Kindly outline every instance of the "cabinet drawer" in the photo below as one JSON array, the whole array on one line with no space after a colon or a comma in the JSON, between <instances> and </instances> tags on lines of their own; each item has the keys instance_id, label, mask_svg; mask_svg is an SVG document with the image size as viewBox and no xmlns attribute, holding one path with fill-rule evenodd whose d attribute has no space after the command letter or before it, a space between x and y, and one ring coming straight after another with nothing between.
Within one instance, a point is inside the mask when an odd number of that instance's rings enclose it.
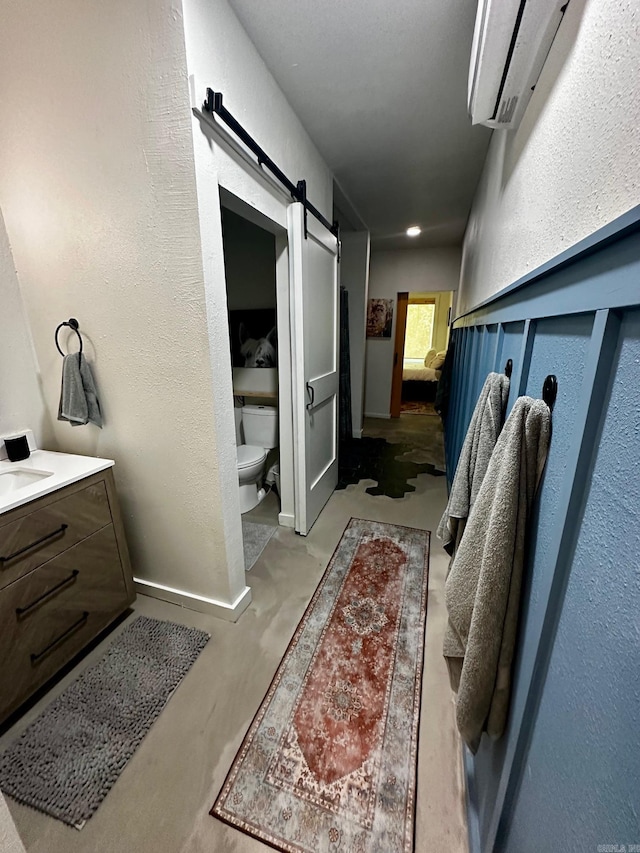
<instances>
[{"instance_id":1,"label":"cabinet drawer","mask_svg":"<svg viewBox=\"0 0 640 853\"><path fill-rule=\"evenodd\" d=\"M0 517L0 584L1 589L54 557L111 522L110 510L104 481L100 481L81 490L56 500L13 521Z\"/></svg>"},{"instance_id":2,"label":"cabinet drawer","mask_svg":"<svg viewBox=\"0 0 640 853\"><path fill-rule=\"evenodd\" d=\"M109 525L4 590L0 595L0 718L5 717L46 681L119 614L125 609L129 601L113 527Z\"/></svg>"}]
</instances>

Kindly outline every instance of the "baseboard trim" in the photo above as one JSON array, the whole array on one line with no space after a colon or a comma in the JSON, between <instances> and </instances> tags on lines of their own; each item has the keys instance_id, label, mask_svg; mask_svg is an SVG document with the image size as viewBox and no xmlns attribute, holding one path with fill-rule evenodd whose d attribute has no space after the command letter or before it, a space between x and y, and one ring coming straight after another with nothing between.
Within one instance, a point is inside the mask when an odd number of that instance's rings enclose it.
<instances>
[{"instance_id":1,"label":"baseboard trim","mask_svg":"<svg viewBox=\"0 0 640 853\"><path fill-rule=\"evenodd\" d=\"M470 853L481 853L479 818L477 806L477 794L475 780L475 774L474 759L472 754L466 746L462 744L462 752L465 780L465 792L468 832L469 848Z\"/></svg>"},{"instance_id":2,"label":"baseboard trim","mask_svg":"<svg viewBox=\"0 0 640 853\"><path fill-rule=\"evenodd\" d=\"M354 429L352 433L352 437L356 439L361 439L363 434L363 429Z\"/></svg>"},{"instance_id":3,"label":"baseboard trim","mask_svg":"<svg viewBox=\"0 0 640 853\"><path fill-rule=\"evenodd\" d=\"M240 616L251 602L251 588L246 586L233 603L229 604L213 599L173 588L157 583L134 577L134 585L138 593L170 602L194 611L206 613L231 622L236 622Z\"/></svg>"},{"instance_id":4,"label":"baseboard trim","mask_svg":"<svg viewBox=\"0 0 640 853\"><path fill-rule=\"evenodd\" d=\"M382 419L390 419L391 417L390 413L383 413L365 412L365 417L375 418Z\"/></svg>"},{"instance_id":5,"label":"baseboard trim","mask_svg":"<svg viewBox=\"0 0 640 853\"><path fill-rule=\"evenodd\" d=\"M279 525L285 527L294 528L295 524L295 519L294 515L287 513L279 513L278 518Z\"/></svg>"}]
</instances>

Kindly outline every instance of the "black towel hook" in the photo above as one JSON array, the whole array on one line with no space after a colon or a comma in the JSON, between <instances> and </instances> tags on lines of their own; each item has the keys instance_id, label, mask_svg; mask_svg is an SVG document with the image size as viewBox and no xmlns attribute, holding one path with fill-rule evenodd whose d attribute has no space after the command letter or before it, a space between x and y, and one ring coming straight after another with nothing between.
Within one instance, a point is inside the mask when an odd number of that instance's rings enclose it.
<instances>
[{"instance_id":1,"label":"black towel hook","mask_svg":"<svg viewBox=\"0 0 640 853\"><path fill-rule=\"evenodd\" d=\"M542 395L544 401L552 410L556 399L558 386L556 375L548 375L544 381Z\"/></svg>"},{"instance_id":2,"label":"black towel hook","mask_svg":"<svg viewBox=\"0 0 640 853\"><path fill-rule=\"evenodd\" d=\"M511 378L513 367L513 363L512 359L508 359L505 366L504 372L507 377L507 378Z\"/></svg>"},{"instance_id":3,"label":"black towel hook","mask_svg":"<svg viewBox=\"0 0 640 853\"><path fill-rule=\"evenodd\" d=\"M60 354L64 357L65 353L62 351L58 342L58 336L59 332L62 327L68 327L75 331L79 340L79 355L81 355L83 350L83 341L79 331L79 324L77 320L71 317L69 320L58 325L55 332L55 344Z\"/></svg>"}]
</instances>

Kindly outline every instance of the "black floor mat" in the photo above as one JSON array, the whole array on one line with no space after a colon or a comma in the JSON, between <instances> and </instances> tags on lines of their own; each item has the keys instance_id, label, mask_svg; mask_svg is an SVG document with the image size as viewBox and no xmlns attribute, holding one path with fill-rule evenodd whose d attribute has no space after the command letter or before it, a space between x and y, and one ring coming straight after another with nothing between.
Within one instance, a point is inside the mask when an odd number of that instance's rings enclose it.
<instances>
[{"instance_id":1,"label":"black floor mat","mask_svg":"<svg viewBox=\"0 0 640 853\"><path fill-rule=\"evenodd\" d=\"M378 485L367 488L366 492L371 495L384 495L394 498L402 498L408 492L415 491L415 486L406 482L424 472L435 476L444 476L444 472L439 470L432 463L418 463L398 458L416 449L414 445L403 443L391 443L382 438L363 437L340 443L339 452L339 469L337 489L344 489L347 485L356 484L362 479L374 479Z\"/></svg>"}]
</instances>

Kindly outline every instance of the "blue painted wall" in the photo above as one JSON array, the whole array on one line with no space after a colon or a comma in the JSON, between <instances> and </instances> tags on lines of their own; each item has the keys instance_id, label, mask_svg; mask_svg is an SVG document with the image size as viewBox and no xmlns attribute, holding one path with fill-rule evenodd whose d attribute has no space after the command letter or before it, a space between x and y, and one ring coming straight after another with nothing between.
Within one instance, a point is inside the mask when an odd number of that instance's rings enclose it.
<instances>
[{"instance_id":1,"label":"blue painted wall","mask_svg":"<svg viewBox=\"0 0 640 853\"><path fill-rule=\"evenodd\" d=\"M596 850L598 844L640 844L640 310L640 229L626 226L616 241L609 236L599 249L596 241L566 265L546 265L541 277L531 276L525 285L462 319L452 334L456 349L450 416L446 426L447 472L452 475L478 393L488 370L502 371L507 358L514 360L509 410L519 392L539 397L546 374L557 374L559 391L553 414L553 435L547 466L531 523L509 725L504 736L496 744L484 736L476 758L467 755L467 768L473 780L470 825L478 830L471 838L473 850L525 853L561 849L567 851Z\"/></svg>"},{"instance_id":2,"label":"blue painted wall","mask_svg":"<svg viewBox=\"0 0 640 853\"><path fill-rule=\"evenodd\" d=\"M621 331L621 346L609 400L603 400L604 419L564 602L547 677L516 806L504 849L520 853L544 850L583 851L605 844L640 844L640 521L640 311L626 314Z\"/></svg>"}]
</instances>

